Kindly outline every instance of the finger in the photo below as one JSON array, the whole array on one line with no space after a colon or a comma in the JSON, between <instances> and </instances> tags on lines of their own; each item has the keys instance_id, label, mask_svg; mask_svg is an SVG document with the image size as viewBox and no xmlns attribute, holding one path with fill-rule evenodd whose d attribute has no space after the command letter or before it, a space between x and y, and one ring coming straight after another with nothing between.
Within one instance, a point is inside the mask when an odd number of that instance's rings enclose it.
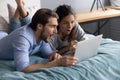
<instances>
[{"instance_id":1,"label":"finger","mask_svg":"<svg viewBox=\"0 0 120 80\"><path fill-rule=\"evenodd\" d=\"M58 59L63 57L60 55L59 54Z\"/></svg>"},{"instance_id":2,"label":"finger","mask_svg":"<svg viewBox=\"0 0 120 80\"><path fill-rule=\"evenodd\" d=\"M69 62L67 62L67 65L70 66L74 65L78 62L75 60L69 60Z\"/></svg>"},{"instance_id":3,"label":"finger","mask_svg":"<svg viewBox=\"0 0 120 80\"><path fill-rule=\"evenodd\" d=\"M71 56L73 58L70 58L71 60L78 61L78 58Z\"/></svg>"},{"instance_id":4,"label":"finger","mask_svg":"<svg viewBox=\"0 0 120 80\"><path fill-rule=\"evenodd\" d=\"M71 65L75 65L77 62L78 61L75 61L71 63L73 64Z\"/></svg>"},{"instance_id":5,"label":"finger","mask_svg":"<svg viewBox=\"0 0 120 80\"><path fill-rule=\"evenodd\" d=\"M49 58L50 61L53 59L51 55Z\"/></svg>"},{"instance_id":6,"label":"finger","mask_svg":"<svg viewBox=\"0 0 120 80\"><path fill-rule=\"evenodd\" d=\"M79 59L73 56L63 56L70 60L76 60L77 61Z\"/></svg>"},{"instance_id":7,"label":"finger","mask_svg":"<svg viewBox=\"0 0 120 80\"><path fill-rule=\"evenodd\" d=\"M56 57L56 59L62 58L63 57L59 54L57 54Z\"/></svg>"},{"instance_id":8,"label":"finger","mask_svg":"<svg viewBox=\"0 0 120 80\"><path fill-rule=\"evenodd\" d=\"M54 53L50 55L49 60L53 60L55 55Z\"/></svg>"},{"instance_id":9,"label":"finger","mask_svg":"<svg viewBox=\"0 0 120 80\"><path fill-rule=\"evenodd\" d=\"M74 44L77 44L79 42L76 40L74 40Z\"/></svg>"},{"instance_id":10,"label":"finger","mask_svg":"<svg viewBox=\"0 0 120 80\"><path fill-rule=\"evenodd\" d=\"M76 48L77 46L78 45L73 45L73 48Z\"/></svg>"}]
</instances>

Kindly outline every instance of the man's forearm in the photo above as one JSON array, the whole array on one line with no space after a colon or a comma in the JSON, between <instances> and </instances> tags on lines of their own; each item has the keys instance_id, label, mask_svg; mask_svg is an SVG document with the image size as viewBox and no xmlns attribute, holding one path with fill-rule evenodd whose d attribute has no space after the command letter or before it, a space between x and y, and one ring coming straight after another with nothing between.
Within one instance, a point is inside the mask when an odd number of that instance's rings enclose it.
<instances>
[{"instance_id":1,"label":"man's forearm","mask_svg":"<svg viewBox=\"0 0 120 80\"><path fill-rule=\"evenodd\" d=\"M24 72L28 72L36 70L42 68L47 68L59 66L58 64L60 64L54 61L52 61L47 63L41 64L34 64L30 65L21 71Z\"/></svg>"}]
</instances>

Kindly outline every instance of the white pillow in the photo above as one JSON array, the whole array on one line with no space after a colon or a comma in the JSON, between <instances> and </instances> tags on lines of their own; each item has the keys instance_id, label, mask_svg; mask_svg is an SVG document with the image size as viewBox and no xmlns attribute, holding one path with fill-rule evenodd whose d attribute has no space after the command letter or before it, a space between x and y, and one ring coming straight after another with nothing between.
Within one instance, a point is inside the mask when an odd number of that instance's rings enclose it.
<instances>
[{"instance_id":1,"label":"white pillow","mask_svg":"<svg viewBox=\"0 0 120 80\"><path fill-rule=\"evenodd\" d=\"M10 20L14 15L16 8L15 9L12 5L8 4L7 5L8 9L9 19ZM38 7L36 6L30 6L32 7L27 7L26 9L29 13L31 19L34 14L38 9Z\"/></svg>"},{"instance_id":2,"label":"white pillow","mask_svg":"<svg viewBox=\"0 0 120 80\"><path fill-rule=\"evenodd\" d=\"M0 31L6 31L7 33L8 29L8 24L6 20L5 21L4 17L0 16Z\"/></svg>"},{"instance_id":3,"label":"white pillow","mask_svg":"<svg viewBox=\"0 0 120 80\"><path fill-rule=\"evenodd\" d=\"M0 39L1 39L6 36L8 35L8 33L3 31L0 31Z\"/></svg>"},{"instance_id":4,"label":"white pillow","mask_svg":"<svg viewBox=\"0 0 120 80\"><path fill-rule=\"evenodd\" d=\"M7 4L8 10L8 12L9 22L10 20L14 15L16 9L9 4Z\"/></svg>"}]
</instances>

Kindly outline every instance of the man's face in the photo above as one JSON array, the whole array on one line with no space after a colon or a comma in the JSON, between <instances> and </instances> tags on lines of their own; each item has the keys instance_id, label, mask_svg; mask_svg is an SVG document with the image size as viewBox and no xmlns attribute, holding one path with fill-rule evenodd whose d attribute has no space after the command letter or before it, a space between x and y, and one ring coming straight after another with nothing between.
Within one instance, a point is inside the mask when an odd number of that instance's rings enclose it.
<instances>
[{"instance_id":1,"label":"man's face","mask_svg":"<svg viewBox=\"0 0 120 80\"><path fill-rule=\"evenodd\" d=\"M57 33L57 27L58 23L57 18L52 17L50 18L49 18L48 22L43 28L43 32L42 30L43 33L41 35L42 39L46 41L47 42L49 42L52 36L56 33Z\"/></svg>"},{"instance_id":2,"label":"man's face","mask_svg":"<svg viewBox=\"0 0 120 80\"><path fill-rule=\"evenodd\" d=\"M68 35L72 32L71 31L73 28L75 24L75 19L74 15L69 15L65 17L60 21L59 26L60 34L62 31L62 34L67 36Z\"/></svg>"}]
</instances>

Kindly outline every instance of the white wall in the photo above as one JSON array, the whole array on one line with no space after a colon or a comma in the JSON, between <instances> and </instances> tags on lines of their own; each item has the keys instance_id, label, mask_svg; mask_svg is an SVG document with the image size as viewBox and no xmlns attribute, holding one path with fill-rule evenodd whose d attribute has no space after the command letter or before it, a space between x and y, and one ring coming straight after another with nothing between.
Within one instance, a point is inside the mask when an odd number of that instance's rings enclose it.
<instances>
[{"instance_id":1,"label":"white wall","mask_svg":"<svg viewBox=\"0 0 120 80\"><path fill-rule=\"evenodd\" d=\"M72 6L76 11L77 13L77 11L89 9L90 11L93 1L95 0L41 0L41 7L46 8L54 9L58 6L62 4L68 4ZM105 0L100 0L104 3Z\"/></svg>"},{"instance_id":2,"label":"white wall","mask_svg":"<svg viewBox=\"0 0 120 80\"><path fill-rule=\"evenodd\" d=\"M41 0L41 7L50 8L50 9L55 9L58 6L63 4L68 4L71 5L75 10L78 11L82 9L85 9L88 8L88 6L91 6L91 1L90 0ZM86 4L86 2L90 2L90 3L88 3ZM86 5L85 4L86 4ZM87 6L87 7L86 6ZM82 7L82 8L81 8Z\"/></svg>"}]
</instances>

